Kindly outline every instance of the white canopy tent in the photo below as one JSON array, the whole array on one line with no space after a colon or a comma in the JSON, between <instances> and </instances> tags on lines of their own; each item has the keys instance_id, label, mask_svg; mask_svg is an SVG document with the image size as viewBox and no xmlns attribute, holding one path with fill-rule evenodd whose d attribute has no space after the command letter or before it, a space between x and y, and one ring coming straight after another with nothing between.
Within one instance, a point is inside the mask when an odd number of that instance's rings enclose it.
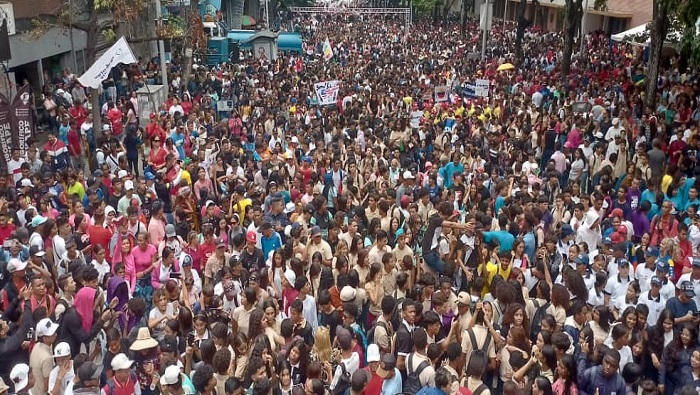
<instances>
[{"instance_id":1,"label":"white canopy tent","mask_svg":"<svg viewBox=\"0 0 700 395\"><path fill-rule=\"evenodd\" d=\"M645 23L620 33L612 35L611 38L613 41L620 42L628 41L637 45L648 46L650 43L650 36L649 23ZM681 33L670 27L664 43L665 46L673 46L679 42L681 38Z\"/></svg>"}]
</instances>

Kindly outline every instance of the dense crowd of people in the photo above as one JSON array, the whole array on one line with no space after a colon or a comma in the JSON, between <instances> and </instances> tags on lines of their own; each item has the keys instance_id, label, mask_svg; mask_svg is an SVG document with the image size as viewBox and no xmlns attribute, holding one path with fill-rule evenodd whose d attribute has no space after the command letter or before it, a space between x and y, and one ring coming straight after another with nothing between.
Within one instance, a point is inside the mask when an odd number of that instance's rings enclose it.
<instances>
[{"instance_id":1,"label":"dense crowd of people","mask_svg":"<svg viewBox=\"0 0 700 395\"><path fill-rule=\"evenodd\" d=\"M304 54L280 54L276 62L258 61L247 51L237 64L197 65L185 84L177 59L170 66L170 95L146 124L140 123L135 90L151 76L151 64L124 66L103 84L102 130L95 132L86 92L69 72L48 81L43 90L49 138L30 140L24 157L16 146L0 180L0 393L35 394L397 395L584 394L694 394L700 386L700 259L699 166L700 81L696 73L679 71L678 58L665 59L659 81L647 81L641 47L614 43L603 33L589 34L568 78L560 78L562 35L532 30L525 35L521 64L515 60L515 26L493 28L484 61L470 55L480 47L477 25L470 21L465 39L454 26L437 28L429 21L416 21L408 35L392 17L316 15L295 20L304 37ZM320 107L313 83L340 80L337 104ZM658 108L645 108L642 92L646 83L658 83ZM229 100L235 109L222 117L215 103ZM323 61L323 41L333 46L334 59ZM478 79L490 81L488 90L474 89ZM497 71L500 64L516 63L515 70Z\"/></svg>"}]
</instances>

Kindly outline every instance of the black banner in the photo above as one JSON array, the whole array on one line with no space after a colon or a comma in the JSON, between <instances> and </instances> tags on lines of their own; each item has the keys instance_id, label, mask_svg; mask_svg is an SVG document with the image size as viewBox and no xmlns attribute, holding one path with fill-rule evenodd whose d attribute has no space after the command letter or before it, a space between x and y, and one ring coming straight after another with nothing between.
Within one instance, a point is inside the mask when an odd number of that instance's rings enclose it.
<instances>
[{"instance_id":1,"label":"black banner","mask_svg":"<svg viewBox=\"0 0 700 395\"><path fill-rule=\"evenodd\" d=\"M7 165L11 158L11 151L13 146L13 142L11 122L11 106L9 100L4 95L0 94L0 148L2 151L2 155L0 155L0 160L4 168L7 169Z\"/></svg>"},{"instance_id":2,"label":"black banner","mask_svg":"<svg viewBox=\"0 0 700 395\"><path fill-rule=\"evenodd\" d=\"M19 147L21 156L24 157L27 149L27 141L33 134L32 102L31 101L31 88L29 84L20 88L12 104L12 127L14 138L13 142Z\"/></svg>"}]
</instances>

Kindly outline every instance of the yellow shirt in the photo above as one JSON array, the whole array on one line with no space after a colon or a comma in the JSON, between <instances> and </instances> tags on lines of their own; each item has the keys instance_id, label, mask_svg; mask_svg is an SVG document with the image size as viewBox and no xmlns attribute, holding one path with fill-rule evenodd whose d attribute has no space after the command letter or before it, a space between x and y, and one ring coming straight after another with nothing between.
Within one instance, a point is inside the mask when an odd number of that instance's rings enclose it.
<instances>
[{"instance_id":1,"label":"yellow shirt","mask_svg":"<svg viewBox=\"0 0 700 395\"><path fill-rule=\"evenodd\" d=\"M191 187L192 183L191 175L188 171L183 169L181 176L181 179L187 181L187 185Z\"/></svg>"},{"instance_id":2,"label":"yellow shirt","mask_svg":"<svg viewBox=\"0 0 700 395\"><path fill-rule=\"evenodd\" d=\"M233 204L233 211L238 214L240 220L242 223L245 219L246 208L252 205L252 201L248 198L244 198ZM251 220L252 222L252 217Z\"/></svg>"},{"instance_id":3,"label":"yellow shirt","mask_svg":"<svg viewBox=\"0 0 700 395\"><path fill-rule=\"evenodd\" d=\"M666 195L670 185L673 180L673 178L671 175L665 174L662 179L661 184L661 189Z\"/></svg>"},{"instance_id":4,"label":"yellow shirt","mask_svg":"<svg viewBox=\"0 0 700 395\"><path fill-rule=\"evenodd\" d=\"M495 264L489 261L486 265L486 281L482 290L482 298L490 292L490 286L492 282L494 277L498 274L506 280L510 277L511 267L509 266L507 270L503 270L499 262ZM481 268L482 266L478 267Z\"/></svg>"}]
</instances>

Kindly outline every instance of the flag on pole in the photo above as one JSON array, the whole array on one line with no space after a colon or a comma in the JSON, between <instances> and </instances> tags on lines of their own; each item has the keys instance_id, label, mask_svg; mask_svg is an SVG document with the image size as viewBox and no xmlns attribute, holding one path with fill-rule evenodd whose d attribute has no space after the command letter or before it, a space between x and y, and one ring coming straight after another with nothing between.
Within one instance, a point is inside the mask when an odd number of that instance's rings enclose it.
<instances>
[{"instance_id":1,"label":"flag on pole","mask_svg":"<svg viewBox=\"0 0 700 395\"><path fill-rule=\"evenodd\" d=\"M129 64L136 63L136 59L131 50L125 38L122 37L111 47L89 68L85 74L78 78L78 81L84 86L97 89L104 80L108 77L111 70L118 64Z\"/></svg>"},{"instance_id":2,"label":"flag on pole","mask_svg":"<svg viewBox=\"0 0 700 395\"><path fill-rule=\"evenodd\" d=\"M334 55L333 50L330 43L328 38L327 37L325 41L323 44L323 56L325 61L328 61L333 58Z\"/></svg>"}]
</instances>

